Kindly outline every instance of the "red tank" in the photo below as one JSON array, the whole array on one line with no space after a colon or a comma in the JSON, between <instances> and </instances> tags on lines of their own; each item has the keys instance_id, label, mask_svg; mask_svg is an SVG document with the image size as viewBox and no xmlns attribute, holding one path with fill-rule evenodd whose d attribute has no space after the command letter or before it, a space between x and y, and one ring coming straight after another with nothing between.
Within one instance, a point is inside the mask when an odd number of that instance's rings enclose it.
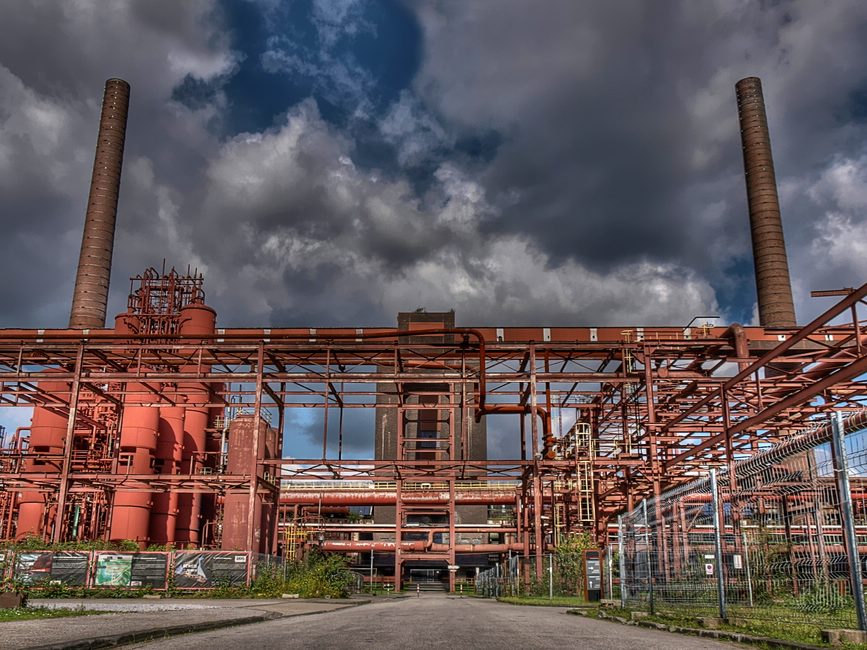
<instances>
[{"instance_id":1,"label":"red tank","mask_svg":"<svg viewBox=\"0 0 867 650\"><path fill-rule=\"evenodd\" d=\"M209 398L208 391L199 383L182 384L178 387L188 405L185 410L181 473L190 474L202 474L206 449L206 429L208 425L209 413L207 405ZM191 547L200 545L201 539L201 513L202 499L200 494L179 494L178 499L178 513L175 538L178 544ZM188 304L181 309L179 333L183 336L211 335L215 332L216 312L205 304ZM195 371L198 367L192 366L188 370Z\"/></svg>"},{"instance_id":2,"label":"red tank","mask_svg":"<svg viewBox=\"0 0 867 650\"><path fill-rule=\"evenodd\" d=\"M152 400L147 390L141 383L130 382L127 386L128 394L125 399L121 425L117 474L154 474L154 453L156 449L159 423L159 408L151 406L137 406ZM124 491L120 489L115 492L111 517L110 540L134 540L144 547L149 542L149 526L152 503L152 493L139 491ZM115 318L115 332L119 334L137 333L139 329L139 318L133 314L123 313Z\"/></svg>"},{"instance_id":3,"label":"red tank","mask_svg":"<svg viewBox=\"0 0 867 650\"><path fill-rule=\"evenodd\" d=\"M49 454L59 456L63 455L67 426L67 417L53 412L43 407L36 407L33 412L29 443L29 454ZM22 491L19 499L16 538L20 539L30 536L43 536L50 525L46 526L46 514L50 515L54 513L46 513L46 495L40 491ZM31 457L25 460L23 473L60 473L62 462L59 457L56 461L36 460ZM62 398L69 398L70 386L67 382L50 381L39 382L39 389Z\"/></svg>"},{"instance_id":4,"label":"red tank","mask_svg":"<svg viewBox=\"0 0 867 650\"><path fill-rule=\"evenodd\" d=\"M160 414L155 461L155 469L157 474L178 474L181 465L184 430L183 431L185 411L184 407L161 407ZM150 541L156 544L169 544L175 542L179 494L175 491L170 489L165 492L153 494L153 510L150 520Z\"/></svg>"},{"instance_id":5,"label":"red tank","mask_svg":"<svg viewBox=\"0 0 867 650\"><path fill-rule=\"evenodd\" d=\"M234 475L251 475L255 469L252 453L254 436L259 436L258 453L258 460L271 459L276 456L277 442L277 432L264 421L260 419L256 427L253 417L241 415L231 422L228 441L227 474ZM227 493L224 499L223 522L221 544L222 550L247 550L247 535L250 505L248 490ZM270 553L276 509L273 502L267 499L261 494L256 494L253 516L254 538L252 552Z\"/></svg>"},{"instance_id":6,"label":"red tank","mask_svg":"<svg viewBox=\"0 0 867 650\"><path fill-rule=\"evenodd\" d=\"M160 409L152 406L138 406L134 404L150 401L142 384L130 382L127 389L134 393L126 398L121 426L120 443L120 453L118 461L118 474L154 474L154 455L157 445ZM119 490L115 493L110 536L111 540L134 540L145 546L149 540L149 529L152 501L152 493L139 491L127 492Z\"/></svg>"}]
</instances>

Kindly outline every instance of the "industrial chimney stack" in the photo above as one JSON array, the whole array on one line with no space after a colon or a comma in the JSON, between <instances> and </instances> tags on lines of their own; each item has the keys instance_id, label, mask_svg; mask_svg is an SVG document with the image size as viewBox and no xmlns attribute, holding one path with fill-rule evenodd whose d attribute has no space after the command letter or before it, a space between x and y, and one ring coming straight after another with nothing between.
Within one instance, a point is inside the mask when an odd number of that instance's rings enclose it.
<instances>
[{"instance_id":1,"label":"industrial chimney stack","mask_svg":"<svg viewBox=\"0 0 867 650\"><path fill-rule=\"evenodd\" d=\"M760 324L765 327L795 327L796 322L773 163L767 120L760 78L748 77L737 82L736 89L742 141L757 289Z\"/></svg>"},{"instance_id":2,"label":"industrial chimney stack","mask_svg":"<svg viewBox=\"0 0 867 650\"><path fill-rule=\"evenodd\" d=\"M112 78L106 82L90 191L70 317L69 327L73 329L103 328L105 324L115 228L129 100L130 87L126 81Z\"/></svg>"}]
</instances>

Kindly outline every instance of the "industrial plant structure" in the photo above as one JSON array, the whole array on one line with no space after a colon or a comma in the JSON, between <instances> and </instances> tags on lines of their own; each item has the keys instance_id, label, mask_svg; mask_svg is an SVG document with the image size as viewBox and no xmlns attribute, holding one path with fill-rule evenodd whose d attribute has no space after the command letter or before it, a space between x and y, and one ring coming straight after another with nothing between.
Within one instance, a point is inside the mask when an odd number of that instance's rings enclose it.
<instances>
[{"instance_id":1,"label":"industrial plant structure","mask_svg":"<svg viewBox=\"0 0 867 650\"><path fill-rule=\"evenodd\" d=\"M601 546L608 543L608 525L642 499L718 466L736 487L734 462L802 431L825 412L860 410L867 356L859 312L867 287L825 292L840 300L808 325L796 325L760 80L750 77L737 85L761 325L676 324L666 327L457 327L454 314L401 313L397 328L219 328L216 311L205 303L204 280L198 273L150 269L133 279L127 309L107 328L105 317L130 86L114 78L107 83L69 329L0 329L0 407L32 407L32 423L10 435L0 453L0 539L40 537L47 541L98 539L280 554L292 559L311 547L353 555L360 565L372 560L398 587L414 568L441 570L452 590L458 577L510 554L532 559L540 576L543 556L568 534L589 531ZM314 458L284 458L283 444L297 433L285 425L288 408L323 409L322 453ZM348 408L373 412L374 458L350 458L342 451L343 420ZM488 459L485 427L492 417L505 419L521 446L518 459Z\"/></svg>"}]
</instances>

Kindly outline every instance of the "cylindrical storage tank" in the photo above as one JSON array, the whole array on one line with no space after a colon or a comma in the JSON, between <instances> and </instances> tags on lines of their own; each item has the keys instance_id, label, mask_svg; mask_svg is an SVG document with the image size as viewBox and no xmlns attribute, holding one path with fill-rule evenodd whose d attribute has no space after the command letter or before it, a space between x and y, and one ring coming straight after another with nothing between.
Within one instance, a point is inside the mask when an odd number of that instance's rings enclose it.
<instances>
[{"instance_id":1,"label":"cylindrical storage tank","mask_svg":"<svg viewBox=\"0 0 867 650\"><path fill-rule=\"evenodd\" d=\"M209 410L207 406L209 394L198 381L179 384L179 390L186 400L181 470L182 474L201 474L206 450L206 430L208 426ZM176 530L176 542L186 546L197 546L201 539L201 508L202 498L200 494L180 494L178 498L178 514ZM205 304L195 303L181 308L179 332L181 336L211 335L215 332L216 312ZM208 369L195 366L181 368L182 372L208 371Z\"/></svg>"},{"instance_id":2,"label":"cylindrical storage tank","mask_svg":"<svg viewBox=\"0 0 867 650\"><path fill-rule=\"evenodd\" d=\"M153 459L157 444L160 410L151 406L135 406L135 404L147 399L144 394L145 389L143 385L131 382L128 386L128 391L136 393L127 397L122 418L118 467L118 474L153 474ZM110 540L132 540L144 545L149 541L149 525L152 501L151 492L135 491L117 491L114 500L110 536Z\"/></svg>"},{"instance_id":3,"label":"cylindrical storage tank","mask_svg":"<svg viewBox=\"0 0 867 650\"><path fill-rule=\"evenodd\" d=\"M251 460L254 436L259 435L252 416L239 416L232 421L229 429L226 472L230 475L252 475ZM235 492L225 495L223 509L221 546L222 550L246 550L249 506L249 492ZM258 531L259 517L255 518L254 527ZM258 511L260 499L257 495L256 502ZM251 550L258 551L258 536L256 540L257 548Z\"/></svg>"},{"instance_id":4,"label":"cylindrical storage tank","mask_svg":"<svg viewBox=\"0 0 867 650\"><path fill-rule=\"evenodd\" d=\"M184 407L161 407L155 458L155 474L178 474L182 457L184 414ZM178 494L171 486L168 491L153 494L153 508L150 521L150 542L156 544L169 544L175 542L176 527L178 512Z\"/></svg>"},{"instance_id":5,"label":"cylindrical storage tank","mask_svg":"<svg viewBox=\"0 0 867 650\"><path fill-rule=\"evenodd\" d=\"M223 500L223 513L221 543L221 550L246 550L247 542L247 516L249 509L249 494L245 492L235 492L226 494ZM258 531L258 517L255 524ZM253 551L258 551L258 545Z\"/></svg>"},{"instance_id":6,"label":"cylindrical storage tank","mask_svg":"<svg viewBox=\"0 0 867 650\"><path fill-rule=\"evenodd\" d=\"M260 494L256 494L253 515L254 540L252 549L247 549L247 536L250 505L249 492L229 493L224 500L221 546L222 550L250 550L254 552L270 553L274 520L275 505ZM274 458L276 431L260 418L257 423L252 416L239 416L231 422L228 439L227 464L227 475L252 476L257 472L257 464L252 455L254 440L258 437L257 460ZM261 469L258 476L262 476Z\"/></svg>"},{"instance_id":7,"label":"cylindrical storage tank","mask_svg":"<svg viewBox=\"0 0 867 650\"><path fill-rule=\"evenodd\" d=\"M23 473L60 473L63 460L57 459L37 458L37 455L62 456L64 449L68 418L42 407L34 407L30 430L28 457L24 463ZM20 492L16 532L16 538L20 539L31 536L42 536L45 532L45 511L46 495L40 491L29 490ZM67 382L43 381L38 383L41 390L67 398L70 392L70 386Z\"/></svg>"}]
</instances>

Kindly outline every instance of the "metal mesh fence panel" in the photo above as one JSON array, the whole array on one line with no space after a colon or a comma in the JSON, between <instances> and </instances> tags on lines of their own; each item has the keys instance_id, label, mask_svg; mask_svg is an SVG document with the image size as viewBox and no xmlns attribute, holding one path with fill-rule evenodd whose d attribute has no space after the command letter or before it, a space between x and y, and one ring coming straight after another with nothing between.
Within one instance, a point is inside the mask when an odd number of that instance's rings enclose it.
<instances>
[{"instance_id":1,"label":"metal mesh fence panel","mask_svg":"<svg viewBox=\"0 0 867 650\"><path fill-rule=\"evenodd\" d=\"M643 501L637 508L621 517L619 535L621 600L625 606L685 616L720 616L734 622L756 620L818 628L863 628L859 615L861 564L867 553L867 420L860 412L844 423L823 426L737 464L717 476L716 472ZM835 454L834 429L840 430Z\"/></svg>"},{"instance_id":2,"label":"metal mesh fence panel","mask_svg":"<svg viewBox=\"0 0 867 650\"><path fill-rule=\"evenodd\" d=\"M579 557L566 559L560 558L555 554L547 554L542 557L541 572L537 570L536 557L513 556L504 564L480 573L475 579L475 589L478 594L490 597L510 596L559 597L583 597L584 591L583 560ZM603 582L608 580L603 571Z\"/></svg>"}]
</instances>

